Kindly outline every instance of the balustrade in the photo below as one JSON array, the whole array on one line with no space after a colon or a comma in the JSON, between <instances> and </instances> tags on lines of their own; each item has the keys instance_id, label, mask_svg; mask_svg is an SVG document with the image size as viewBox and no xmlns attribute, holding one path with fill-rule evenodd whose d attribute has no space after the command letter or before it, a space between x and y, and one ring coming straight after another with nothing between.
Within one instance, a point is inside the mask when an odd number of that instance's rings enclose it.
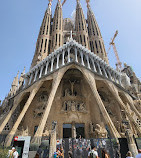
<instances>
[{"instance_id":1,"label":"balustrade","mask_svg":"<svg viewBox=\"0 0 141 158\"><path fill-rule=\"evenodd\" d=\"M121 77L119 73L114 70L97 56L88 50L77 43L73 41L72 43L68 43L51 54L44 60L33 68L30 72L25 75L25 87L28 85L32 84L32 82L34 82L38 79L42 78L43 75L48 75L49 69L51 73L52 72L60 68L68 63L74 62L86 67L95 73L95 72L101 75L102 76L104 76L115 82L119 84L121 84ZM65 52L67 52L67 60L65 63ZM71 60L71 56L74 56L74 60ZM74 51L70 51L73 47ZM84 62L85 59L85 64ZM43 71L44 69L44 73ZM38 74L39 72L39 76ZM33 75L34 74L36 75Z\"/></svg>"}]
</instances>

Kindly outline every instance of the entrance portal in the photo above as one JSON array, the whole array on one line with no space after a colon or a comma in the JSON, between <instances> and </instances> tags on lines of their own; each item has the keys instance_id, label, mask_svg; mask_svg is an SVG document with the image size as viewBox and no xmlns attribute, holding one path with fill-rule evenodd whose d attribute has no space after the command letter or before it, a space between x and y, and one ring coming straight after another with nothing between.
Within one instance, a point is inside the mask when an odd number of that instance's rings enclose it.
<instances>
[{"instance_id":1,"label":"entrance portal","mask_svg":"<svg viewBox=\"0 0 141 158\"><path fill-rule=\"evenodd\" d=\"M63 138L71 138L72 136L72 125L70 124L63 124Z\"/></svg>"},{"instance_id":2,"label":"entrance portal","mask_svg":"<svg viewBox=\"0 0 141 158\"><path fill-rule=\"evenodd\" d=\"M85 138L84 125L85 124L81 124L75 123L77 124L63 124L63 138L70 138L74 137L75 138Z\"/></svg>"},{"instance_id":3,"label":"entrance portal","mask_svg":"<svg viewBox=\"0 0 141 158\"><path fill-rule=\"evenodd\" d=\"M84 125L85 124L75 124L76 132L76 138L81 138L79 137L84 138L85 138Z\"/></svg>"}]
</instances>

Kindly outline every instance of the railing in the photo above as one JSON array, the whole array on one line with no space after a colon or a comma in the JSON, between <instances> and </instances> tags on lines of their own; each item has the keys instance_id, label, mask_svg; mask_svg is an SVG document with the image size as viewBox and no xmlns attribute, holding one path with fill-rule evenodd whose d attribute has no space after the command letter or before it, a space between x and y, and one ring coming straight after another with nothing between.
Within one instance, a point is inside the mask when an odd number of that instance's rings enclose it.
<instances>
[{"instance_id":1,"label":"railing","mask_svg":"<svg viewBox=\"0 0 141 158\"><path fill-rule=\"evenodd\" d=\"M47 75L66 65L73 63L75 63L87 68L88 69L93 72L105 77L106 78L120 85L121 85L121 77L120 73L112 68L105 62L99 57L93 53L92 52L76 42L77 41L71 40L65 44L54 52L47 56L45 60L42 61L31 69L25 76L25 83L24 88L31 85L33 83L42 78L42 77Z\"/></svg>"}]
</instances>

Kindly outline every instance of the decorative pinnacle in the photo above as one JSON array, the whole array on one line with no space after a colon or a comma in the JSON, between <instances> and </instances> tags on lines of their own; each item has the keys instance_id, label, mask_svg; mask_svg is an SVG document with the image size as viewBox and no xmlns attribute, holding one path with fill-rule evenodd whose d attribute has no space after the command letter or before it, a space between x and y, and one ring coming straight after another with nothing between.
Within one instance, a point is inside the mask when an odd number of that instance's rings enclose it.
<instances>
[{"instance_id":1,"label":"decorative pinnacle","mask_svg":"<svg viewBox=\"0 0 141 158\"><path fill-rule=\"evenodd\" d=\"M88 9L90 6L89 2L90 4L90 0L86 0L87 6Z\"/></svg>"},{"instance_id":2,"label":"decorative pinnacle","mask_svg":"<svg viewBox=\"0 0 141 158\"><path fill-rule=\"evenodd\" d=\"M51 6L52 5L52 1L54 0L49 0L49 2L48 6Z\"/></svg>"}]
</instances>

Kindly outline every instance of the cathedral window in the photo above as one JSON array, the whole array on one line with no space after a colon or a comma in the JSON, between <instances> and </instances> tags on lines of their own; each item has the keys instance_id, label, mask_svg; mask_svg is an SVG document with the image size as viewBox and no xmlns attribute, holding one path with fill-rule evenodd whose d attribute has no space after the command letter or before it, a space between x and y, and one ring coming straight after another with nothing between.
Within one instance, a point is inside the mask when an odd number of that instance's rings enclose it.
<instances>
[{"instance_id":1,"label":"cathedral window","mask_svg":"<svg viewBox=\"0 0 141 158\"><path fill-rule=\"evenodd\" d=\"M90 40L90 48L92 52L92 47L91 42Z\"/></svg>"},{"instance_id":2,"label":"cathedral window","mask_svg":"<svg viewBox=\"0 0 141 158\"><path fill-rule=\"evenodd\" d=\"M41 42L40 53L42 50L43 42L43 38Z\"/></svg>"},{"instance_id":3,"label":"cathedral window","mask_svg":"<svg viewBox=\"0 0 141 158\"><path fill-rule=\"evenodd\" d=\"M45 39L45 45L44 54L46 51L47 43L47 39Z\"/></svg>"},{"instance_id":4,"label":"cathedral window","mask_svg":"<svg viewBox=\"0 0 141 158\"><path fill-rule=\"evenodd\" d=\"M99 40L99 44L101 51L101 53L103 53L101 43Z\"/></svg>"},{"instance_id":5,"label":"cathedral window","mask_svg":"<svg viewBox=\"0 0 141 158\"><path fill-rule=\"evenodd\" d=\"M97 42L95 40L95 44L97 51L98 54L98 49Z\"/></svg>"},{"instance_id":6,"label":"cathedral window","mask_svg":"<svg viewBox=\"0 0 141 158\"><path fill-rule=\"evenodd\" d=\"M57 37L58 37L56 33L56 46L57 44Z\"/></svg>"},{"instance_id":7,"label":"cathedral window","mask_svg":"<svg viewBox=\"0 0 141 158\"><path fill-rule=\"evenodd\" d=\"M46 36L48 33L48 24L47 27Z\"/></svg>"},{"instance_id":8,"label":"cathedral window","mask_svg":"<svg viewBox=\"0 0 141 158\"><path fill-rule=\"evenodd\" d=\"M48 55L50 52L51 40L49 40L48 49Z\"/></svg>"},{"instance_id":9,"label":"cathedral window","mask_svg":"<svg viewBox=\"0 0 141 158\"><path fill-rule=\"evenodd\" d=\"M59 33L59 45L60 47L61 39L61 35Z\"/></svg>"},{"instance_id":10,"label":"cathedral window","mask_svg":"<svg viewBox=\"0 0 141 158\"><path fill-rule=\"evenodd\" d=\"M92 52L94 52L94 47L93 40L91 46L92 44Z\"/></svg>"},{"instance_id":11,"label":"cathedral window","mask_svg":"<svg viewBox=\"0 0 141 158\"><path fill-rule=\"evenodd\" d=\"M54 45L54 37L53 35L52 46L53 48Z\"/></svg>"},{"instance_id":12,"label":"cathedral window","mask_svg":"<svg viewBox=\"0 0 141 158\"><path fill-rule=\"evenodd\" d=\"M86 47L86 42L85 35L84 36L84 44Z\"/></svg>"},{"instance_id":13,"label":"cathedral window","mask_svg":"<svg viewBox=\"0 0 141 158\"><path fill-rule=\"evenodd\" d=\"M4 129L5 131L9 131L10 129L9 124L7 123Z\"/></svg>"},{"instance_id":14,"label":"cathedral window","mask_svg":"<svg viewBox=\"0 0 141 158\"><path fill-rule=\"evenodd\" d=\"M82 36L80 34L80 42L82 45Z\"/></svg>"}]
</instances>

